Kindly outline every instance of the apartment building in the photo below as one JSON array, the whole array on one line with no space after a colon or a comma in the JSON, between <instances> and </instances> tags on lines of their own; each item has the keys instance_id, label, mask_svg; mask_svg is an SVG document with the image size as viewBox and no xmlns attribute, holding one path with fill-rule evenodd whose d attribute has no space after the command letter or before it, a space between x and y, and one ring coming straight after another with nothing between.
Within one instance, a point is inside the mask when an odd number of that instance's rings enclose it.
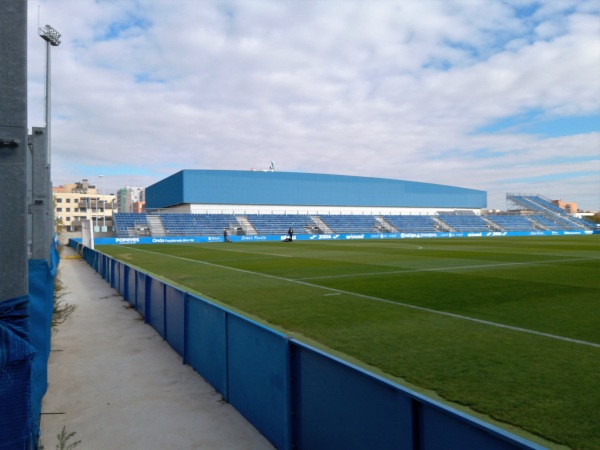
<instances>
[{"instance_id":1,"label":"apartment building","mask_svg":"<svg viewBox=\"0 0 600 450\"><path fill-rule=\"evenodd\" d=\"M58 227L65 231L81 231L81 225L83 220L92 220L95 232L107 232L113 230L113 212L116 206L116 196L112 194L100 194L96 186L89 183L86 179L79 182L53 187L54 207L55 220Z\"/></svg>"},{"instance_id":2,"label":"apartment building","mask_svg":"<svg viewBox=\"0 0 600 450\"><path fill-rule=\"evenodd\" d=\"M145 212L145 192L144 188L136 186L126 186L117 191L117 212L128 213L138 213Z\"/></svg>"},{"instance_id":3,"label":"apartment building","mask_svg":"<svg viewBox=\"0 0 600 450\"><path fill-rule=\"evenodd\" d=\"M552 200L552 203L562 209L568 212L569 213L574 214L578 212L578 206L576 202L566 202L559 199L557 200Z\"/></svg>"}]
</instances>

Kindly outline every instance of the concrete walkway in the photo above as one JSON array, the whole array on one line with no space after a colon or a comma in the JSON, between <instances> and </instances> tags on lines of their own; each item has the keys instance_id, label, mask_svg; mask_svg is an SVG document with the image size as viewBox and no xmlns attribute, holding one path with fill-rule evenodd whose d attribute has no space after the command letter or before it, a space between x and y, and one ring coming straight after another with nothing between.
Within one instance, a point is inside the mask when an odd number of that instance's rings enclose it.
<instances>
[{"instance_id":1,"label":"concrete walkway","mask_svg":"<svg viewBox=\"0 0 600 450\"><path fill-rule=\"evenodd\" d=\"M144 324L137 312L129 308L120 295L69 248L64 248L59 269L59 277L65 287L66 294L60 300L78 306L53 336L49 367L49 389L43 401L41 431L43 449L50 450L57 448L57 436L65 425L66 431L77 433L67 442L82 441L76 449L93 450L138 449L142 450L185 449L273 449L272 445L230 405L223 402L221 396L190 367L183 365L181 357L148 325Z\"/></svg>"}]
</instances>

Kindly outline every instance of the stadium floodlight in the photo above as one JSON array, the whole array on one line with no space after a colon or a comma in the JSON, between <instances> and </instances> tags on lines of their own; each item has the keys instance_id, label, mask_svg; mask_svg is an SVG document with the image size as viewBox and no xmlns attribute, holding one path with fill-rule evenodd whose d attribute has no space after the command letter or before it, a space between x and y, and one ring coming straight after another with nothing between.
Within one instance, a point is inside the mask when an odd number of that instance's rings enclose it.
<instances>
[{"instance_id":1,"label":"stadium floodlight","mask_svg":"<svg viewBox=\"0 0 600 450\"><path fill-rule=\"evenodd\" d=\"M46 42L46 112L46 142L47 164L50 165L51 161L51 135L50 131L51 111L51 54L50 50L51 46L57 46L61 43L60 39L61 35L59 32L49 25L38 29L38 33Z\"/></svg>"},{"instance_id":2,"label":"stadium floodlight","mask_svg":"<svg viewBox=\"0 0 600 450\"><path fill-rule=\"evenodd\" d=\"M57 46L61 43L60 39L61 35L58 31L49 25L47 25L43 28L39 28L38 31L39 35L51 45L53 46Z\"/></svg>"}]
</instances>

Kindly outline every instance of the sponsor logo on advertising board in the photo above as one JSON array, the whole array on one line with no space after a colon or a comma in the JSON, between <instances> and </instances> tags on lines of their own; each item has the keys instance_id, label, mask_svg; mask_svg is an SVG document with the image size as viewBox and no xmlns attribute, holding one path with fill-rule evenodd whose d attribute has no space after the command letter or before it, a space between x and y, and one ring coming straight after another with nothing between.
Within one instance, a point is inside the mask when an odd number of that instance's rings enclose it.
<instances>
[{"instance_id":1,"label":"sponsor logo on advertising board","mask_svg":"<svg viewBox=\"0 0 600 450\"><path fill-rule=\"evenodd\" d=\"M121 244L128 244L139 243L140 239L138 238L116 238L116 243Z\"/></svg>"},{"instance_id":2,"label":"sponsor logo on advertising board","mask_svg":"<svg viewBox=\"0 0 600 450\"><path fill-rule=\"evenodd\" d=\"M152 238L152 242L155 243L192 243L196 241L192 238Z\"/></svg>"},{"instance_id":3,"label":"sponsor logo on advertising board","mask_svg":"<svg viewBox=\"0 0 600 450\"><path fill-rule=\"evenodd\" d=\"M547 236L600 234L600 230L541 231L543 230L534 231L502 232L497 231L481 232L442 232L412 233L384 233L362 234L315 234L294 236L294 240L346 240L365 239L432 238L465 237L517 236ZM224 242L221 236L197 236L195 237L154 237L96 238L96 243L101 245L122 244L179 243ZM253 241L271 241L287 239L287 235L257 235L253 236L233 236L234 242Z\"/></svg>"}]
</instances>

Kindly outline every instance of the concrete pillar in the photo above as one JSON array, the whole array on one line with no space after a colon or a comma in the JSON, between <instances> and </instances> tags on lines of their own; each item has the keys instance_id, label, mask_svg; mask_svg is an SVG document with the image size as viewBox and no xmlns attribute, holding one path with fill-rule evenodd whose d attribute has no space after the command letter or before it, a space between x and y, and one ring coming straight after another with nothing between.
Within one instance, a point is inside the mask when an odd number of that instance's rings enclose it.
<instances>
[{"instance_id":1,"label":"concrete pillar","mask_svg":"<svg viewBox=\"0 0 600 450\"><path fill-rule=\"evenodd\" d=\"M33 127L29 141L31 149L32 159L31 170L32 190L30 205L30 210L32 218L32 237L31 259L45 260L49 262L50 252L50 248L52 241L54 228L53 223L53 198L50 177L50 165L47 159L46 142L46 129L42 127Z\"/></svg>"},{"instance_id":2,"label":"concrete pillar","mask_svg":"<svg viewBox=\"0 0 600 450\"><path fill-rule=\"evenodd\" d=\"M0 258L0 302L28 294L27 234L27 175L26 171L28 148L27 123L27 0L1 0L0 5L0 59L2 67L0 71Z\"/></svg>"}]
</instances>

